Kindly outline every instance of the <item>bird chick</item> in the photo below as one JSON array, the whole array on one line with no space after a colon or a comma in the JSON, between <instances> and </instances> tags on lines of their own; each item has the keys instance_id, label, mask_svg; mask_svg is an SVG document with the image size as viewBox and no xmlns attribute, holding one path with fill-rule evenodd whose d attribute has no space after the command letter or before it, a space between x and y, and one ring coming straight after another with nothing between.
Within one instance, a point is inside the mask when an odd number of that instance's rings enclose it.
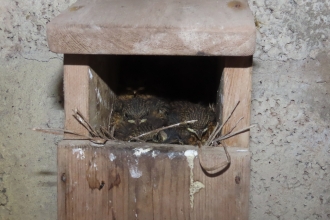
<instances>
[{"instance_id":1,"label":"bird chick","mask_svg":"<svg viewBox=\"0 0 330 220\"><path fill-rule=\"evenodd\" d=\"M125 120L129 123L138 125L147 121L147 115L148 117L150 111L147 100L144 99L140 97L134 97L130 99L125 101L123 104L122 112L124 119Z\"/></svg>"},{"instance_id":2,"label":"bird chick","mask_svg":"<svg viewBox=\"0 0 330 220\"><path fill-rule=\"evenodd\" d=\"M167 101L163 99L154 97L150 97L148 100L149 114L147 117L148 122L154 126L152 127L159 128L168 124L168 117L169 107L170 107Z\"/></svg>"},{"instance_id":3,"label":"bird chick","mask_svg":"<svg viewBox=\"0 0 330 220\"><path fill-rule=\"evenodd\" d=\"M169 124L173 124L186 121L193 120L197 120L195 123L187 124L181 126L175 129L180 137L184 144L189 144L194 145L198 142L202 141L204 135L208 130L210 124L214 122L215 118L215 114L211 108L202 106L203 105L191 103L186 101L174 101L171 106L171 111L169 115Z\"/></svg>"},{"instance_id":4,"label":"bird chick","mask_svg":"<svg viewBox=\"0 0 330 220\"><path fill-rule=\"evenodd\" d=\"M149 129L156 129L161 127L167 124L167 115L169 107L168 103L164 100L154 96L148 95L120 95L117 99L114 108L114 112L112 118L112 125L116 126L114 135L117 139L124 140L129 140L130 136L137 136L145 132L152 131ZM145 141L151 141L151 139L155 142L157 138L152 138L147 140ZM149 125L144 125L146 123Z\"/></svg>"},{"instance_id":5,"label":"bird chick","mask_svg":"<svg viewBox=\"0 0 330 220\"><path fill-rule=\"evenodd\" d=\"M142 123L144 124L136 125L131 134L132 137L136 137L140 135L145 134L149 132L153 131L158 128L155 128L152 124L146 123ZM148 142L159 142L161 138L161 136L157 133L159 132L155 133L148 134L141 137L138 139Z\"/></svg>"}]
</instances>

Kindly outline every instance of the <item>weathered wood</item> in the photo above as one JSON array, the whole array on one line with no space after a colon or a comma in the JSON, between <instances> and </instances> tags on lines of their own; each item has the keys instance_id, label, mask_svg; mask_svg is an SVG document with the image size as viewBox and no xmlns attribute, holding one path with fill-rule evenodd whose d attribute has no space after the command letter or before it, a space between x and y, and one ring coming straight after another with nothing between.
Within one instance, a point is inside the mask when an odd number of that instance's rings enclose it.
<instances>
[{"instance_id":1,"label":"weathered wood","mask_svg":"<svg viewBox=\"0 0 330 220\"><path fill-rule=\"evenodd\" d=\"M220 86L220 95L219 99L221 100L222 108L222 117L223 122L228 117L238 101L241 101L228 122L227 122L222 131L223 135L228 133L235 125L242 116L243 118L239 123L233 132L237 131L246 127L250 126L250 117L251 95L251 88L252 80L251 82L252 72L252 56L245 57L226 57L225 62L225 67L222 76ZM230 138L224 141L228 146L249 148L249 132L245 132Z\"/></svg>"},{"instance_id":2,"label":"weathered wood","mask_svg":"<svg viewBox=\"0 0 330 220\"><path fill-rule=\"evenodd\" d=\"M113 108L113 106L115 99L115 94L99 76L95 73L93 69L89 69L89 100L88 104L89 108L89 122L95 129L99 129L100 126L104 126L107 129L110 124L110 113Z\"/></svg>"},{"instance_id":3,"label":"weathered wood","mask_svg":"<svg viewBox=\"0 0 330 220\"><path fill-rule=\"evenodd\" d=\"M253 16L248 6L247 0L233 1L222 0L216 1L186 0L179 1L171 0L154 0L150 1L140 0L96 0L92 1L86 0L79 0L47 25L47 33L48 45L53 52L72 54L104 54L167 55L209 55L232 56L247 56L253 54L255 46L255 26Z\"/></svg>"},{"instance_id":4,"label":"weathered wood","mask_svg":"<svg viewBox=\"0 0 330 220\"><path fill-rule=\"evenodd\" d=\"M79 123L72 115L73 113L73 109L78 109L86 118L86 120L89 120L89 113L88 109L89 103L89 75L89 71L88 56L84 55L64 55L64 97L65 119L65 129L84 135L88 135L88 131L83 127ZM81 139L81 137L69 134L65 134L64 137L66 139Z\"/></svg>"},{"instance_id":5,"label":"weathered wood","mask_svg":"<svg viewBox=\"0 0 330 220\"><path fill-rule=\"evenodd\" d=\"M68 170L67 166L68 164L66 151L60 150L60 148L58 148L57 155L57 171L58 175L57 182L57 218L60 219L67 219L68 212L66 209L66 197L67 193L65 185L65 182L67 178L68 173L65 172Z\"/></svg>"},{"instance_id":6,"label":"weathered wood","mask_svg":"<svg viewBox=\"0 0 330 220\"><path fill-rule=\"evenodd\" d=\"M87 131L72 115L74 109L78 109L84 116L87 121L91 124L93 128L99 129L100 126L107 127L109 122L109 114L115 99L115 95L111 89L97 73L92 69L98 57L99 56L73 55L65 55L64 64L64 85L65 107L65 114L66 118L65 123L65 129L71 131L88 136L89 135ZM65 139L86 139L82 137L70 134L65 134ZM105 72L109 67L105 65L106 61L104 59L103 62L98 62L99 66L103 67ZM112 73L108 73L108 77L116 74Z\"/></svg>"},{"instance_id":7,"label":"weathered wood","mask_svg":"<svg viewBox=\"0 0 330 220\"><path fill-rule=\"evenodd\" d=\"M58 149L58 156L62 159L58 160L59 180L58 192L59 214L60 219L160 219L248 219L249 179L249 171L250 155L248 150L240 148L229 148L232 159L232 163L226 170L218 174L206 175L200 167L197 154L197 148L190 146L168 145L158 145L146 143L134 143L110 142L100 147L92 147L89 141L75 140L60 142ZM222 148L209 149L214 160L222 157L224 153ZM199 191L191 192L193 186L198 186L198 182L201 187ZM59 181L65 172L66 182ZM188 158L191 158L191 168L189 165Z\"/></svg>"}]
</instances>

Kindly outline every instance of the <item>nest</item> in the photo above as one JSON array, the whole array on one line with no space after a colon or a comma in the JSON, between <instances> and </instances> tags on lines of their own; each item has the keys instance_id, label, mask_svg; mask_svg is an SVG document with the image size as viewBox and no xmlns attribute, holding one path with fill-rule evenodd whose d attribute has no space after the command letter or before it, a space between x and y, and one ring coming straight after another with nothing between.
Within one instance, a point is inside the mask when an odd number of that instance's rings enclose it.
<instances>
[{"instance_id":1,"label":"nest","mask_svg":"<svg viewBox=\"0 0 330 220\"><path fill-rule=\"evenodd\" d=\"M214 129L210 135L208 139L203 145L201 144L198 145L199 159L201 167L209 174L214 174L219 172L229 166L231 162L231 158L228 152L227 147L222 141L229 138L244 132L250 130L254 125L244 128L234 132L233 131L239 123L243 118L242 116L236 123L235 126L231 128L231 130L224 135L221 134L222 129L229 119L230 119L240 102L238 101L234 107L230 114L225 121L221 124L217 123ZM83 115L78 109L73 109L73 117L89 132L90 136L83 135L72 131L60 129L52 129L34 128L33 130L41 132L54 134L58 135L62 135L66 133L75 135L91 141L92 143L96 144L101 147L109 140L117 140L114 136L115 127L110 126L110 123L112 112L111 110L109 119L108 126L101 126L97 129L93 128ZM205 152L210 148L214 148L215 147L223 147L226 157L226 161L222 161L215 166L209 167L206 166ZM140 139L144 136L155 134L167 129L176 127L191 123L194 123L198 120L191 120L189 121L185 121L156 129L130 138L130 142L131 141L145 142Z\"/></svg>"}]
</instances>

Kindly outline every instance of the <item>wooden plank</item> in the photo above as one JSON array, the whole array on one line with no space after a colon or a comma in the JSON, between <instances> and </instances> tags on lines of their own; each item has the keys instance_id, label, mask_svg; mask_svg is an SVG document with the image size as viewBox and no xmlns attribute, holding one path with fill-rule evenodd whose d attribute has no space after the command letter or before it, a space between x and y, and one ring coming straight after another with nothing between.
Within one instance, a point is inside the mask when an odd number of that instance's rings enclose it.
<instances>
[{"instance_id":1,"label":"wooden plank","mask_svg":"<svg viewBox=\"0 0 330 220\"><path fill-rule=\"evenodd\" d=\"M220 95L219 99L221 100L222 108L222 120L224 121L229 115L238 101L240 101L240 103L233 114L229 121L227 122L222 131L223 135L228 133L235 125L242 116L243 118L234 130L233 132L237 131L246 127L250 126L250 120L251 92L251 88L252 80L251 82L252 70L252 55L247 57L226 57L225 63L225 67L222 76L220 86ZM245 132L224 141L228 146L249 148L249 132Z\"/></svg>"},{"instance_id":2,"label":"wooden plank","mask_svg":"<svg viewBox=\"0 0 330 220\"><path fill-rule=\"evenodd\" d=\"M105 76L104 72L112 68L105 64L106 62L113 60L109 56L107 60L103 57L97 56L71 55L65 55L64 64L64 82L65 104L65 113L66 117L65 124L65 129L70 131L89 136L88 132L72 115L74 109L78 109L95 129L99 129L100 126L107 127L109 122L109 114L115 99L115 95L111 88L109 87L101 77L101 75ZM85 138L69 134L65 134L65 139L85 139ZM107 72L107 76L110 80L115 74L115 70ZM101 72L98 74L93 70L93 66ZM98 58L102 58L97 62ZM101 66L104 69L100 69ZM111 82L113 85L113 80Z\"/></svg>"},{"instance_id":3,"label":"wooden plank","mask_svg":"<svg viewBox=\"0 0 330 220\"><path fill-rule=\"evenodd\" d=\"M248 219L249 183L249 172L250 155L247 149L241 148L230 148L229 152L232 158L232 162L228 169L218 174L208 175L201 169L198 158L194 155L198 152L196 147L177 145L160 145L145 143L137 143L109 142L105 146L93 147L88 141L78 140L66 140L59 143L59 152L62 159L59 163L59 172L64 172L67 177L66 183L59 181L59 197L62 203L65 197L65 206L59 205L59 215L64 219L176 219ZM222 148L215 148L209 153L214 156L212 160L217 160L225 154ZM205 187L191 194L192 186L198 182ZM188 161L188 157L192 163L190 168Z\"/></svg>"},{"instance_id":4,"label":"wooden plank","mask_svg":"<svg viewBox=\"0 0 330 220\"><path fill-rule=\"evenodd\" d=\"M152 0L148 1L142 0L96 0L92 1L86 0L79 0L47 25L47 34L48 44L52 52L72 54L119 54L162 55L202 55L243 56L252 55L254 51L256 34L253 14L249 9L247 0L233 1L221 0L217 1L185 0L180 1L172 0Z\"/></svg>"},{"instance_id":5,"label":"wooden plank","mask_svg":"<svg viewBox=\"0 0 330 220\"><path fill-rule=\"evenodd\" d=\"M222 175L207 175L200 169L194 169L194 180L204 183L205 188L194 196L194 210L192 219L210 219L208 220L217 219L221 220L236 219L248 219L249 215L249 199L250 177L250 154L247 149L239 148L229 149L231 157L231 163L229 168L220 173ZM222 156L218 149L209 149L209 154L213 155L213 160ZM210 213L204 210L217 210ZM196 157L194 163L198 165L198 160Z\"/></svg>"},{"instance_id":6,"label":"wooden plank","mask_svg":"<svg viewBox=\"0 0 330 220\"><path fill-rule=\"evenodd\" d=\"M95 73L93 69L89 68L89 85L88 89L89 93L88 98L89 98L88 107L89 109L88 114L89 122L93 128L99 130L100 126L108 128L110 124L110 120L109 116L115 100L115 94L108 86L99 76L99 75Z\"/></svg>"},{"instance_id":7,"label":"wooden plank","mask_svg":"<svg viewBox=\"0 0 330 220\"><path fill-rule=\"evenodd\" d=\"M88 135L88 131L73 117L73 110L78 109L89 121L89 93L89 73L88 56L84 55L69 55L65 54L64 57L64 97L65 119L65 129L84 135ZM81 139L81 137L65 133L64 138L66 139Z\"/></svg>"},{"instance_id":8,"label":"wooden plank","mask_svg":"<svg viewBox=\"0 0 330 220\"><path fill-rule=\"evenodd\" d=\"M58 210L57 214L57 218L60 219L67 219L66 200L66 196L67 194L66 189L66 185L65 183L67 179L67 175L69 175L65 172L68 170L67 165L68 162L67 157L67 151L63 148L58 147L60 148L57 148L57 166L58 164L57 170L58 174L57 183L57 210Z\"/></svg>"}]
</instances>

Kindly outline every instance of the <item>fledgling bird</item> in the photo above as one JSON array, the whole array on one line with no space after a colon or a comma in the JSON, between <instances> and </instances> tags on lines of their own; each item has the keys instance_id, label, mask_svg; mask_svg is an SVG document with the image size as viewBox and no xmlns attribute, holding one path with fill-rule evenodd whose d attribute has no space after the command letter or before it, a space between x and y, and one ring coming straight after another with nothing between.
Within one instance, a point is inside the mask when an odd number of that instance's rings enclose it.
<instances>
[{"instance_id":1,"label":"fledgling bird","mask_svg":"<svg viewBox=\"0 0 330 220\"><path fill-rule=\"evenodd\" d=\"M170 106L167 100L160 98L152 96L151 95L148 99L148 102L149 114L147 117L148 123L153 125L153 127L158 128L167 125L168 121L168 115Z\"/></svg>"},{"instance_id":2,"label":"fledgling bird","mask_svg":"<svg viewBox=\"0 0 330 220\"><path fill-rule=\"evenodd\" d=\"M134 138L139 136L140 135L145 134L149 132L153 131L158 128L156 128L152 125L148 123L143 123L138 125L129 123L122 123L115 131L114 135L117 139L125 141L133 140L134 142ZM165 139L164 137L164 133L161 131L154 133L148 134L138 138L140 140L147 142L152 142L156 143L161 142Z\"/></svg>"},{"instance_id":3,"label":"fledgling bird","mask_svg":"<svg viewBox=\"0 0 330 220\"><path fill-rule=\"evenodd\" d=\"M147 123L143 123L143 124L138 125L134 128L132 133L131 134L132 137L136 137L140 135L145 134L149 132L153 131L158 128L155 127L151 124ZM145 135L141 137L139 137L139 139L147 142L155 142L153 143L161 142L162 140L162 133L156 132L157 133L153 133Z\"/></svg>"},{"instance_id":4,"label":"fledgling bird","mask_svg":"<svg viewBox=\"0 0 330 220\"><path fill-rule=\"evenodd\" d=\"M174 128L174 135L173 130L166 133L172 132L172 137L170 138L178 139L178 141L184 143L184 144L195 145L199 142L202 142L211 124L213 124L215 120L215 112L209 107L202 106L201 104L195 104L190 102L184 101L176 101L171 104L171 109L169 115L169 124L173 124L181 122L193 120L197 120L195 123L187 124Z\"/></svg>"},{"instance_id":5,"label":"fledgling bird","mask_svg":"<svg viewBox=\"0 0 330 220\"><path fill-rule=\"evenodd\" d=\"M147 121L147 117L149 114L150 110L148 105L148 101L146 99L139 97L134 97L123 103L122 113L125 121L126 120L129 124L130 123L138 125Z\"/></svg>"},{"instance_id":6,"label":"fledgling bird","mask_svg":"<svg viewBox=\"0 0 330 220\"><path fill-rule=\"evenodd\" d=\"M139 95L135 96L129 95L123 95L119 96L115 105L115 112L113 116L112 124L116 126L114 135L116 139L123 140L128 140L132 137L151 131L151 129L156 129L161 127L167 124L167 115L169 107L168 103L164 100L150 95ZM156 138L147 139L149 138L144 136L141 140L157 142Z\"/></svg>"}]
</instances>

